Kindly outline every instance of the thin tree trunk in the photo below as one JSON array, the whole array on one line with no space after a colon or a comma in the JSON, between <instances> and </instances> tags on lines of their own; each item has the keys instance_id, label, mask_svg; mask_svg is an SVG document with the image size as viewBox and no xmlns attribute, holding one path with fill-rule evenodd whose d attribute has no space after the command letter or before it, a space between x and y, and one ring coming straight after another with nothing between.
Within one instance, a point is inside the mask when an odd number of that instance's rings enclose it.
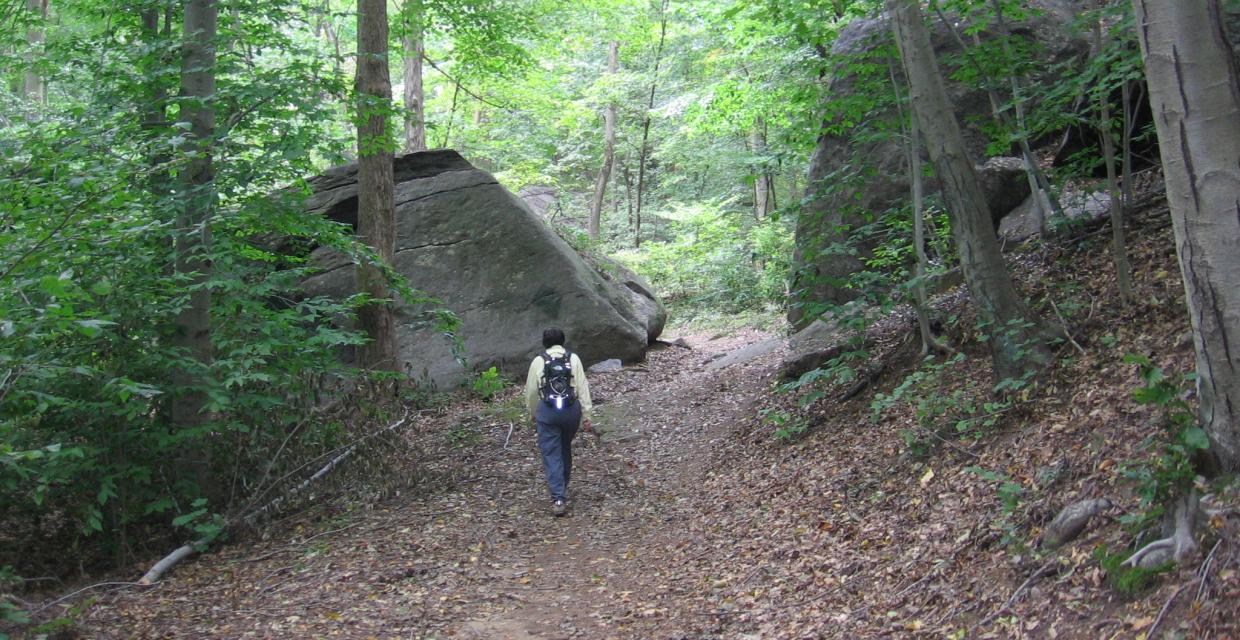
<instances>
[{"instance_id":1,"label":"thin tree trunk","mask_svg":"<svg viewBox=\"0 0 1240 640\"><path fill-rule=\"evenodd\" d=\"M146 87L146 101L142 108L142 127L150 138L154 139L168 124L167 104L168 94L161 77L162 69L167 62L162 54L157 58L151 61L150 66L144 72ZM150 165L158 170L153 172L148 181L149 188L156 197L163 197L170 193L170 176L166 170L158 169L170 160L169 156L161 150L154 150L150 158ZM161 16L158 8L146 8L141 11L142 37L153 50L163 51L163 47L157 46L161 38L160 27Z\"/></svg>"},{"instance_id":2,"label":"thin tree trunk","mask_svg":"<svg viewBox=\"0 0 1240 640\"><path fill-rule=\"evenodd\" d=\"M936 340L931 330L925 283L928 270L928 259L925 246L924 191L920 143L920 130L916 117L910 114L908 135L906 149L909 168L913 221L915 258L914 285L912 289L915 313L917 317L922 346L921 352L923 356L933 351L948 351L946 347ZM900 88L895 71L894 61L890 61L889 68L893 90L896 94L896 105L902 130L905 119Z\"/></svg>"},{"instance_id":3,"label":"thin tree trunk","mask_svg":"<svg viewBox=\"0 0 1240 640\"><path fill-rule=\"evenodd\" d=\"M660 12L660 36L655 56L653 74L645 114L643 119L642 136L639 154L638 174L636 192L636 207L633 220L634 240L634 245L640 248L641 240L641 215L645 182L645 173L648 150L648 140L651 121L651 114L654 105L659 71L666 33L668 0L662 0Z\"/></svg>"},{"instance_id":4,"label":"thin tree trunk","mask_svg":"<svg viewBox=\"0 0 1240 640\"><path fill-rule=\"evenodd\" d=\"M450 138L454 121L455 114L457 110L459 94L461 90L461 86L459 82L454 82L454 87L453 96L449 113L449 116L445 130L444 139L441 148L449 148Z\"/></svg>"},{"instance_id":5,"label":"thin tree trunk","mask_svg":"<svg viewBox=\"0 0 1240 640\"><path fill-rule=\"evenodd\" d=\"M614 160L616 113L614 100L609 99L604 114L604 153L603 162L596 180L593 199L592 198L588 231L591 238L597 241L600 237L601 215L607 183L611 173ZM613 41L609 45L608 52L607 75L613 78L618 69L618 41Z\"/></svg>"},{"instance_id":6,"label":"thin tree trunk","mask_svg":"<svg viewBox=\"0 0 1240 640\"><path fill-rule=\"evenodd\" d=\"M1199 416L1220 464L1229 471L1240 471L1240 214L1240 97L1237 90L1239 77L1225 30L1218 0L1183 2L1133 0L1138 36L1143 55L1181 269L1196 351Z\"/></svg>"},{"instance_id":7,"label":"thin tree trunk","mask_svg":"<svg viewBox=\"0 0 1240 640\"><path fill-rule=\"evenodd\" d=\"M423 79L423 58L424 51L423 30L423 8L421 0L406 0L403 13L405 33L402 39L403 49L403 96L405 109L404 116L404 151L409 152L427 150L425 119Z\"/></svg>"},{"instance_id":8,"label":"thin tree trunk","mask_svg":"<svg viewBox=\"0 0 1240 640\"><path fill-rule=\"evenodd\" d=\"M26 99L37 102L45 102L45 91L43 79L33 65L41 55L41 51L45 38L43 27L48 15L48 0L26 0L27 10L34 15L38 25L27 29L27 43L29 47L29 61L31 65L24 73L22 88L22 94Z\"/></svg>"},{"instance_id":9,"label":"thin tree trunk","mask_svg":"<svg viewBox=\"0 0 1240 640\"><path fill-rule=\"evenodd\" d=\"M1035 364L1048 361L1049 353L1043 340L1043 325L1027 308L1015 289L1006 268L994 233L989 210L976 171L965 152L959 127L949 101L917 0L886 0L909 85L912 104L946 197L963 274L987 335L997 376L1001 379L1019 377Z\"/></svg>"},{"instance_id":10,"label":"thin tree trunk","mask_svg":"<svg viewBox=\"0 0 1240 640\"><path fill-rule=\"evenodd\" d=\"M1040 232L1045 232L1048 211L1058 217L1063 217L1062 208L1052 191L1048 180L1038 164L1028 142L1025 130L1023 101L1018 80L1013 76L1010 80L1014 109L1017 116L1017 144L1020 149L1034 203L1035 222ZM1011 130L1012 125L1002 110L1000 97L994 89L994 83L985 70L971 55L967 46L955 27L936 4L934 8L940 20L953 37L962 52L983 79L993 115L1004 129ZM1003 32L1008 32L1000 11L997 16ZM1005 55L1010 57L1004 40ZM975 35L975 41L980 42L980 38Z\"/></svg>"},{"instance_id":11,"label":"thin tree trunk","mask_svg":"<svg viewBox=\"0 0 1240 640\"><path fill-rule=\"evenodd\" d=\"M1125 203L1118 185L1110 108L1110 97L1108 92L1100 90L1097 97L1099 118L1098 130L1101 141L1109 191L1111 197L1110 218L1112 229L1112 251L1117 280L1117 285L1121 301L1125 305L1129 304L1132 298L1131 270L1126 253L1124 222L1126 216ZM1095 55L1101 55L1103 50L1102 35L1102 26L1100 22L1094 24Z\"/></svg>"},{"instance_id":12,"label":"thin tree trunk","mask_svg":"<svg viewBox=\"0 0 1240 640\"><path fill-rule=\"evenodd\" d=\"M623 172L625 187L625 197L627 218L630 228L635 228L634 210L633 201L633 183L631 171L626 161L623 165Z\"/></svg>"},{"instance_id":13,"label":"thin tree trunk","mask_svg":"<svg viewBox=\"0 0 1240 640\"><path fill-rule=\"evenodd\" d=\"M760 160L752 167L754 179L754 214L756 219L761 220L767 217L771 209L771 200L773 196L770 173L765 166L764 159L766 152L765 121L760 117L756 117L750 132L750 150L752 155Z\"/></svg>"},{"instance_id":14,"label":"thin tree trunk","mask_svg":"<svg viewBox=\"0 0 1240 640\"><path fill-rule=\"evenodd\" d=\"M914 242L916 261L915 271L914 302L922 344L922 355L926 354L940 345L935 339L931 330L925 283L928 261L925 248L924 207L923 202L924 194L919 142L920 131L915 118L910 118L910 133L908 147L913 206Z\"/></svg>"},{"instance_id":15,"label":"thin tree trunk","mask_svg":"<svg viewBox=\"0 0 1240 640\"><path fill-rule=\"evenodd\" d=\"M360 240L370 246L382 265L391 265L394 257L394 225L393 144L387 129L387 115L392 97L388 60L388 26L386 0L358 0L358 53L357 64L359 181L358 222L357 234ZM371 340L359 349L358 364L365 368L380 370L396 370L393 314L388 302L372 302L360 308L358 314L359 326ZM385 275L379 266L361 262L356 269L357 289L376 299L387 299L390 294Z\"/></svg>"},{"instance_id":16,"label":"thin tree trunk","mask_svg":"<svg viewBox=\"0 0 1240 640\"><path fill-rule=\"evenodd\" d=\"M1122 84L1123 122L1123 127L1121 143L1121 164L1123 205L1126 212L1133 206L1132 140L1133 130L1135 126L1137 102L1132 99L1130 87L1130 82L1126 81Z\"/></svg>"},{"instance_id":17,"label":"thin tree trunk","mask_svg":"<svg viewBox=\"0 0 1240 640\"><path fill-rule=\"evenodd\" d=\"M1045 204L1049 205L1053 214L1060 219L1064 216L1061 205L1053 194L1049 181L1039 165L1029 145L1025 118L1023 93L1019 78L1014 74L1009 77L1010 87L1018 132L1017 141L1027 168L1036 189L1034 193L1040 193L1045 202L1039 204L1039 208ZM991 0L1002 37L1001 43L1005 57L1011 59L1012 55L1008 41L1012 34L1003 15L1002 5L999 0ZM1040 230L1046 231L1045 218L1041 222Z\"/></svg>"},{"instance_id":18,"label":"thin tree trunk","mask_svg":"<svg viewBox=\"0 0 1240 640\"><path fill-rule=\"evenodd\" d=\"M192 137L192 154L181 174L183 198L177 219L175 243L176 271L188 277L191 289L188 304L181 310L175 321L177 331L174 343L205 370L213 358L210 322L211 295L204 285L210 274L211 266L206 254L209 250L211 222L216 204L213 159L213 139L215 134L216 44L218 9L216 0L188 0L184 12L180 119ZM204 408L206 397L202 390L190 390L202 383L200 371L179 367L173 381L178 389L171 402L171 419L180 429L195 429L205 422ZM199 488L207 494L211 494L209 457L204 452L194 463Z\"/></svg>"}]
</instances>

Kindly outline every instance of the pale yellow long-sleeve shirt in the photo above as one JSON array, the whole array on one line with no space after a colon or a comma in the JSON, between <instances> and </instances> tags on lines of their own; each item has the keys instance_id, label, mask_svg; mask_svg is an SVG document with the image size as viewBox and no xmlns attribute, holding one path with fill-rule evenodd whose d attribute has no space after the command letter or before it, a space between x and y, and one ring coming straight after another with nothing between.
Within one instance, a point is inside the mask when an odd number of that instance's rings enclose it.
<instances>
[{"instance_id":1,"label":"pale yellow long-sleeve shirt","mask_svg":"<svg viewBox=\"0 0 1240 640\"><path fill-rule=\"evenodd\" d=\"M525 404L532 420L537 406L541 400L541 390L544 380L544 361L541 354L534 358L529 367L525 389ZM577 399L581 404L584 419L589 419L592 408L592 403L584 367L576 353L571 353L570 362L573 378L572 383ZM562 356L566 350L563 346L557 345L547 348L546 353L556 358Z\"/></svg>"}]
</instances>

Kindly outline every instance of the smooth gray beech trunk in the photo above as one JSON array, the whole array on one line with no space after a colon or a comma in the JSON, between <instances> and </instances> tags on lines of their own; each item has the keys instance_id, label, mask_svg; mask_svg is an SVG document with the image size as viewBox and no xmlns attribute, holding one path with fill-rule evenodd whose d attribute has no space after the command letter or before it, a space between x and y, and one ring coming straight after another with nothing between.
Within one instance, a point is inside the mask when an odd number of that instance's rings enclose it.
<instances>
[{"instance_id":1,"label":"smooth gray beech trunk","mask_svg":"<svg viewBox=\"0 0 1240 640\"><path fill-rule=\"evenodd\" d=\"M1231 47L1225 33L1218 0L1168 1L1133 0L1137 29L1146 70L1172 220L1196 351L1199 415L1219 462L1229 471L1240 471L1240 86Z\"/></svg>"},{"instance_id":2,"label":"smooth gray beech trunk","mask_svg":"<svg viewBox=\"0 0 1240 640\"><path fill-rule=\"evenodd\" d=\"M190 276L191 286L202 285L209 277L211 266L206 254L210 246L211 221L216 205L213 159L213 139L215 134L216 46L218 8L215 0L190 0L184 7L180 120L187 128L192 138L191 154L180 176L181 201L176 222L175 239L176 272ZM211 298L210 291L203 287L190 291L188 303L175 318L176 331L174 343L205 368L212 359L210 316ZM201 383L200 370L179 367L172 380L177 389L170 403L172 423L182 429L191 429L203 424L208 417L203 413L205 393L188 390ZM211 494L210 458L203 450L190 460L191 471L205 495Z\"/></svg>"},{"instance_id":3,"label":"smooth gray beech trunk","mask_svg":"<svg viewBox=\"0 0 1240 640\"><path fill-rule=\"evenodd\" d=\"M386 0L358 0L358 49L356 79L358 98L358 179L359 187L357 235L361 241L370 246L383 264L390 265L394 257L395 228L393 160L393 143L387 130L387 113L392 97L388 56L388 21ZM393 313L388 303L374 302L360 308L358 314L359 325L369 338L369 342L358 349L358 365L366 369L396 370ZM390 295L387 279L379 267L362 261L356 268L357 289L377 299L388 299Z\"/></svg>"},{"instance_id":4,"label":"smooth gray beech trunk","mask_svg":"<svg viewBox=\"0 0 1240 640\"><path fill-rule=\"evenodd\" d=\"M1001 379L1019 377L1032 366L1050 359L1041 321L1031 313L1015 290L1002 258L987 203L974 167L965 152L960 130L946 92L917 0L886 0L909 86L912 105L949 206L949 214L963 275L987 335L997 377Z\"/></svg>"},{"instance_id":5,"label":"smooth gray beech trunk","mask_svg":"<svg viewBox=\"0 0 1240 640\"><path fill-rule=\"evenodd\" d=\"M402 37L403 53L403 99L405 108L404 121L404 130L405 138L404 149L407 152L427 150L423 81L424 27L424 9L420 0L406 0L402 16L405 23L406 34Z\"/></svg>"},{"instance_id":6,"label":"smooth gray beech trunk","mask_svg":"<svg viewBox=\"0 0 1240 640\"><path fill-rule=\"evenodd\" d=\"M591 206L588 230L590 237L595 240L600 239L601 225L601 214L607 183L610 177L614 163L615 141L616 108L614 101L609 99L604 112L604 153L603 162L596 180ZM613 41L609 45L608 52L607 75L613 78L618 70L618 41Z\"/></svg>"}]
</instances>

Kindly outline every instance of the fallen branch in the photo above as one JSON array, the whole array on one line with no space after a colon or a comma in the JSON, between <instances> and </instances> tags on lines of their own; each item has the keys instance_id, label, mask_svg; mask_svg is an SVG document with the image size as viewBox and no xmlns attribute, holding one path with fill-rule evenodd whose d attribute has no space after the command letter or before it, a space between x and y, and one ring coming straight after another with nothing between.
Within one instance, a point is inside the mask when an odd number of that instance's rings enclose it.
<instances>
[{"instance_id":1,"label":"fallen branch","mask_svg":"<svg viewBox=\"0 0 1240 640\"><path fill-rule=\"evenodd\" d=\"M1195 578L1178 588L1167 600L1164 604L1154 622L1144 636L1150 638L1155 637L1154 633L1161 623L1173 602L1184 590L1199 580Z\"/></svg>"},{"instance_id":2,"label":"fallen branch","mask_svg":"<svg viewBox=\"0 0 1240 640\"><path fill-rule=\"evenodd\" d=\"M206 537L195 542L179 547L152 566L136 584L143 585L151 585L157 582L165 572L186 558L196 553L199 549L204 548L212 541Z\"/></svg>"},{"instance_id":3,"label":"fallen branch","mask_svg":"<svg viewBox=\"0 0 1240 640\"><path fill-rule=\"evenodd\" d=\"M111 581L94 584L81 588L42 605L31 613L36 614L64 601L87 591L102 587L111 586L115 586L117 589L135 586L145 586L137 582L119 582Z\"/></svg>"},{"instance_id":4,"label":"fallen branch","mask_svg":"<svg viewBox=\"0 0 1240 640\"><path fill-rule=\"evenodd\" d=\"M391 431L403 425L408 420L408 413L398 421L378 431L366 435L356 440L311 476L285 494L277 497L261 508L243 517L244 521L252 524L257 518L303 490L317 480L325 476L355 453L362 444L368 440ZM203 538L191 543L179 547L157 562L136 584L145 585L154 584L171 568L186 558L197 553L199 549L206 547L213 539ZM229 525L226 521L224 529L228 529Z\"/></svg>"},{"instance_id":5,"label":"fallen branch","mask_svg":"<svg viewBox=\"0 0 1240 640\"><path fill-rule=\"evenodd\" d=\"M1215 554L1223 542L1223 538L1220 538L1213 546L1197 573L1200 580L1200 584L1194 599L1195 603L1200 601L1208 585L1209 579L1209 574L1214 560Z\"/></svg>"},{"instance_id":6,"label":"fallen branch","mask_svg":"<svg viewBox=\"0 0 1240 640\"><path fill-rule=\"evenodd\" d=\"M970 636L974 635L977 630L986 625L1002 614L1009 611L1011 607L1027 588L1031 586L1033 582L1049 572L1056 565L1053 559L1044 564L1032 573L1011 595L1004 605L995 611L988 615L984 619L974 626Z\"/></svg>"},{"instance_id":7,"label":"fallen branch","mask_svg":"<svg viewBox=\"0 0 1240 640\"><path fill-rule=\"evenodd\" d=\"M1068 328L1066 321L1052 298L1049 301L1052 308L1063 329L1063 334L1067 341L1082 355L1086 355L1086 351L1081 346L1072 336Z\"/></svg>"},{"instance_id":8,"label":"fallen branch","mask_svg":"<svg viewBox=\"0 0 1240 640\"><path fill-rule=\"evenodd\" d=\"M356 440L348 446L338 455L309 477L283 495L278 496L262 507L244 516L244 521L252 524L260 516L274 509L285 501L299 493L314 482L325 476L355 453L364 442L400 427L407 421L408 413L404 417L392 424L378 431L366 435Z\"/></svg>"}]
</instances>

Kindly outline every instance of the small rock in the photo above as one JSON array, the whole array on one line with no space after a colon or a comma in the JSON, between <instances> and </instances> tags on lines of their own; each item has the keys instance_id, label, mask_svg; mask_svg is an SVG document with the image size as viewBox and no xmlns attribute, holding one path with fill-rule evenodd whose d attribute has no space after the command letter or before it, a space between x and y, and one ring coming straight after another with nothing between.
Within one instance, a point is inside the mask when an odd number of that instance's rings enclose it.
<instances>
[{"instance_id":1,"label":"small rock","mask_svg":"<svg viewBox=\"0 0 1240 640\"><path fill-rule=\"evenodd\" d=\"M597 363L588 367L588 372L597 374L614 372L619 371L623 368L623 364L621 360L617 359L609 359Z\"/></svg>"}]
</instances>

